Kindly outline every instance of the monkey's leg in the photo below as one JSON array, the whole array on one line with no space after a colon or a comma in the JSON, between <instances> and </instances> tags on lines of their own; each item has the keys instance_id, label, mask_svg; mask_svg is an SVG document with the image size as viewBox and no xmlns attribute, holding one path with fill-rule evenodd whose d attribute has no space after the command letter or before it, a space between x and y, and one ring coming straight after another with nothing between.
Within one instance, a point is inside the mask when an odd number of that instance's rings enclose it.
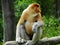
<instances>
[{"instance_id":1,"label":"monkey's leg","mask_svg":"<svg viewBox=\"0 0 60 45\"><path fill-rule=\"evenodd\" d=\"M26 42L29 38L26 34L24 27L24 25L17 25L16 36L16 41L19 43L26 43Z\"/></svg>"},{"instance_id":2,"label":"monkey's leg","mask_svg":"<svg viewBox=\"0 0 60 45\"><path fill-rule=\"evenodd\" d=\"M42 34L42 30L38 22L37 22L33 24L32 29L32 30L34 33L32 40L32 41L26 43L26 45L36 45L36 44L41 38Z\"/></svg>"}]
</instances>

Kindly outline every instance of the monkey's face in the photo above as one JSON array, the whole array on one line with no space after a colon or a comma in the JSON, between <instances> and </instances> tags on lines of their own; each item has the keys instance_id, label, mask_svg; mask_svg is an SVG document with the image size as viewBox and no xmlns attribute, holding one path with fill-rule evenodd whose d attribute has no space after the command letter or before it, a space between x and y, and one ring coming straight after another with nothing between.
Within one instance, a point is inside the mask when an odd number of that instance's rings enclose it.
<instances>
[{"instance_id":1,"label":"monkey's face","mask_svg":"<svg viewBox=\"0 0 60 45\"><path fill-rule=\"evenodd\" d=\"M34 11L37 13L40 13L40 11L39 7L34 7Z\"/></svg>"},{"instance_id":2,"label":"monkey's face","mask_svg":"<svg viewBox=\"0 0 60 45\"><path fill-rule=\"evenodd\" d=\"M39 4L32 4L31 3L30 8L32 11L32 12L36 13L40 13L41 12Z\"/></svg>"}]
</instances>

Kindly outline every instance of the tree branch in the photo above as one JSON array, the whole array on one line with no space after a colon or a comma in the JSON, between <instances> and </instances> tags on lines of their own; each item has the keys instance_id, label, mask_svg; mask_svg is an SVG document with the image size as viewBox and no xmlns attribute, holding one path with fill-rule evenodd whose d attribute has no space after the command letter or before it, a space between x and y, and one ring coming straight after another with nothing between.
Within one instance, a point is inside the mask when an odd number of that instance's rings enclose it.
<instances>
[{"instance_id":1,"label":"tree branch","mask_svg":"<svg viewBox=\"0 0 60 45\"><path fill-rule=\"evenodd\" d=\"M60 36L56 36L54 37L48 38L44 38L39 41L38 44L47 44L45 43L52 44L59 44L60 42Z\"/></svg>"},{"instance_id":2,"label":"tree branch","mask_svg":"<svg viewBox=\"0 0 60 45\"><path fill-rule=\"evenodd\" d=\"M36 45L38 44L39 45L51 45L55 44L53 45L58 44L60 43L60 36L56 36L54 37L48 38L44 38L37 42ZM15 41L9 41L4 44L6 45L17 45L19 44ZM24 43L24 45L25 45L25 44ZM34 43L34 45L35 45L35 44Z\"/></svg>"}]
</instances>

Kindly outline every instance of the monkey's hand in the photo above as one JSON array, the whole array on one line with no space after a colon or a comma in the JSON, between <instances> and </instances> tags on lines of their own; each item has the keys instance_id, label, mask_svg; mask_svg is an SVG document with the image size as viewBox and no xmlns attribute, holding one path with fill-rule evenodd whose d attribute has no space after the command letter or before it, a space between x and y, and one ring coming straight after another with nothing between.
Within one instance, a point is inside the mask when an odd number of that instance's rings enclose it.
<instances>
[{"instance_id":1,"label":"monkey's hand","mask_svg":"<svg viewBox=\"0 0 60 45\"><path fill-rule=\"evenodd\" d=\"M29 45L33 42L31 40L28 40L25 45Z\"/></svg>"},{"instance_id":2,"label":"monkey's hand","mask_svg":"<svg viewBox=\"0 0 60 45\"><path fill-rule=\"evenodd\" d=\"M21 38L17 38L16 41L20 44L26 43L28 41L26 40Z\"/></svg>"},{"instance_id":3,"label":"monkey's hand","mask_svg":"<svg viewBox=\"0 0 60 45\"><path fill-rule=\"evenodd\" d=\"M43 22L37 21L39 22L34 22L33 27L32 25L32 29L33 33L38 32L36 31L40 29L39 28L43 25Z\"/></svg>"},{"instance_id":4,"label":"monkey's hand","mask_svg":"<svg viewBox=\"0 0 60 45\"><path fill-rule=\"evenodd\" d=\"M28 40L25 45L33 45L37 43L31 40Z\"/></svg>"}]
</instances>

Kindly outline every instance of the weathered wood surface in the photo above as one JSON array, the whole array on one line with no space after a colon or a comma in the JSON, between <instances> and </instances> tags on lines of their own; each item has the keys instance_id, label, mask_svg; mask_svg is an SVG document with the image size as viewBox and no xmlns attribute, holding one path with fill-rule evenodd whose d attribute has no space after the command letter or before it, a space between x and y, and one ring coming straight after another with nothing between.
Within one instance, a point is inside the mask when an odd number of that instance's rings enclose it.
<instances>
[{"instance_id":1,"label":"weathered wood surface","mask_svg":"<svg viewBox=\"0 0 60 45\"><path fill-rule=\"evenodd\" d=\"M44 38L37 42L36 45L55 45L60 43L60 36L55 36L57 37L45 38ZM6 45L17 45L19 44L15 41L9 41L4 44ZM26 44L22 44L20 45L24 45ZM35 42L31 42L33 43ZM34 45L35 45L36 44L34 44Z\"/></svg>"}]
</instances>

